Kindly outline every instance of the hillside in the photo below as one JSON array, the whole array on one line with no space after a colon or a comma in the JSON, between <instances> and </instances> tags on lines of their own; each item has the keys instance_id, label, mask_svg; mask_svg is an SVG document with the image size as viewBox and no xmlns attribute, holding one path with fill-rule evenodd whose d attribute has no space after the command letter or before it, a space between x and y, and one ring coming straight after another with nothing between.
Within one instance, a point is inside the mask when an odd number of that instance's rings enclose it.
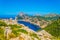
<instances>
[{"instance_id":1,"label":"hillside","mask_svg":"<svg viewBox=\"0 0 60 40\"><path fill-rule=\"evenodd\" d=\"M51 21L54 23L48 25L46 28L43 29L45 30L53 36L60 39L60 19L56 19L58 20Z\"/></svg>"},{"instance_id":2,"label":"hillside","mask_svg":"<svg viewBox=\"0 0 60 40\"><path fill-rule=\"evenodd\" d=\"M40 40L40 38L37 33L32 30L28 28L23 25L17 24L12 25L12 24L7 25L5 22L0 20L0 40Z\"/></svg>"}]
</instances>

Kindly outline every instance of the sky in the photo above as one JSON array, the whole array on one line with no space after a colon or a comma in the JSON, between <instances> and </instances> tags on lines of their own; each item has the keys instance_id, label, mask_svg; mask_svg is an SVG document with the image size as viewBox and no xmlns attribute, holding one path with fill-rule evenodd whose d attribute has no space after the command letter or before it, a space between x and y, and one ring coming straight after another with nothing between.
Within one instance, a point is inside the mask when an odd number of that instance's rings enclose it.
<instances>
[{"instance_id":1,"label":"sky","mask_svg":"<svg viewBox=\"0 0 60 40\"><path fill-rule=\"evenodd\" d=\"M39 13L37 14L44 15L50 13L55 13L59 14L60 12L60 0L0 0L0 16L15 16L19 14L21 12L23 12L27 14L33 15Z\"/></svg>"}]
</instances>

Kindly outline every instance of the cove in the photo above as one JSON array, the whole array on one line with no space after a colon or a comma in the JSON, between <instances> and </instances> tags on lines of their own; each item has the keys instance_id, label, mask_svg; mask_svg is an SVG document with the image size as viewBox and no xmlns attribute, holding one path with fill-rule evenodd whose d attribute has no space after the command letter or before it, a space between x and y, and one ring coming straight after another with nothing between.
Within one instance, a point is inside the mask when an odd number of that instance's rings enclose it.
<instances>
[{"instance_id":1,"label":"cove","mask_svg":"<svg viewBox=\"0 0 60 40\"><path fill-rule=\"evenodd\" d=\"M38 25L33 24L29 22L23 21L16 21L20 24L26 25L25 26L30 28L31 29L35 31L37 31L41 29Z\"/></svg>"}]
</instances>

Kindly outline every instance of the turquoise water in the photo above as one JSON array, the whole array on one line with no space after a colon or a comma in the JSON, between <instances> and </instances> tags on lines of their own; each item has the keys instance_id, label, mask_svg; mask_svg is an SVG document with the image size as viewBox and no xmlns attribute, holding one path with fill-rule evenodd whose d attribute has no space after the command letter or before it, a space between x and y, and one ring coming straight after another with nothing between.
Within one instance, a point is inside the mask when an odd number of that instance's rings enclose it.
<instances>
[{"instance_id":1,"label":"turquoise water","mask_svg":"<svg viewBox=\"0 0 60 40\"><path fill-rule=\"evenodd\" d=\"M20 21L18 21L18 23L23 24L33 30L36 31L42 29L37 25L31 24L30 22Z\"/></svg>"}]
</instances>

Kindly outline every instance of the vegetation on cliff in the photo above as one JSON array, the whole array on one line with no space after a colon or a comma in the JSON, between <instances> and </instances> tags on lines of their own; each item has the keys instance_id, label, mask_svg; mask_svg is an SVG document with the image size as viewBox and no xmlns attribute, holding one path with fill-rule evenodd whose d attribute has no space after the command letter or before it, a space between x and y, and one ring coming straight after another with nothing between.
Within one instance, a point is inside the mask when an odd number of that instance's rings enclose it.
<instances>
[{"instance_id":1,"label":"vegetation on cliff","mask_svg":"<svg viewBox=\"0 0 60 40\"><path fill-rule=\"evenodd\" d=\"M56 19L58 20L51 21L53 22L50 24L45 28L43 29L45 30L53 36L60 39L60 19Z\"/></svg>"}]
</instances>

